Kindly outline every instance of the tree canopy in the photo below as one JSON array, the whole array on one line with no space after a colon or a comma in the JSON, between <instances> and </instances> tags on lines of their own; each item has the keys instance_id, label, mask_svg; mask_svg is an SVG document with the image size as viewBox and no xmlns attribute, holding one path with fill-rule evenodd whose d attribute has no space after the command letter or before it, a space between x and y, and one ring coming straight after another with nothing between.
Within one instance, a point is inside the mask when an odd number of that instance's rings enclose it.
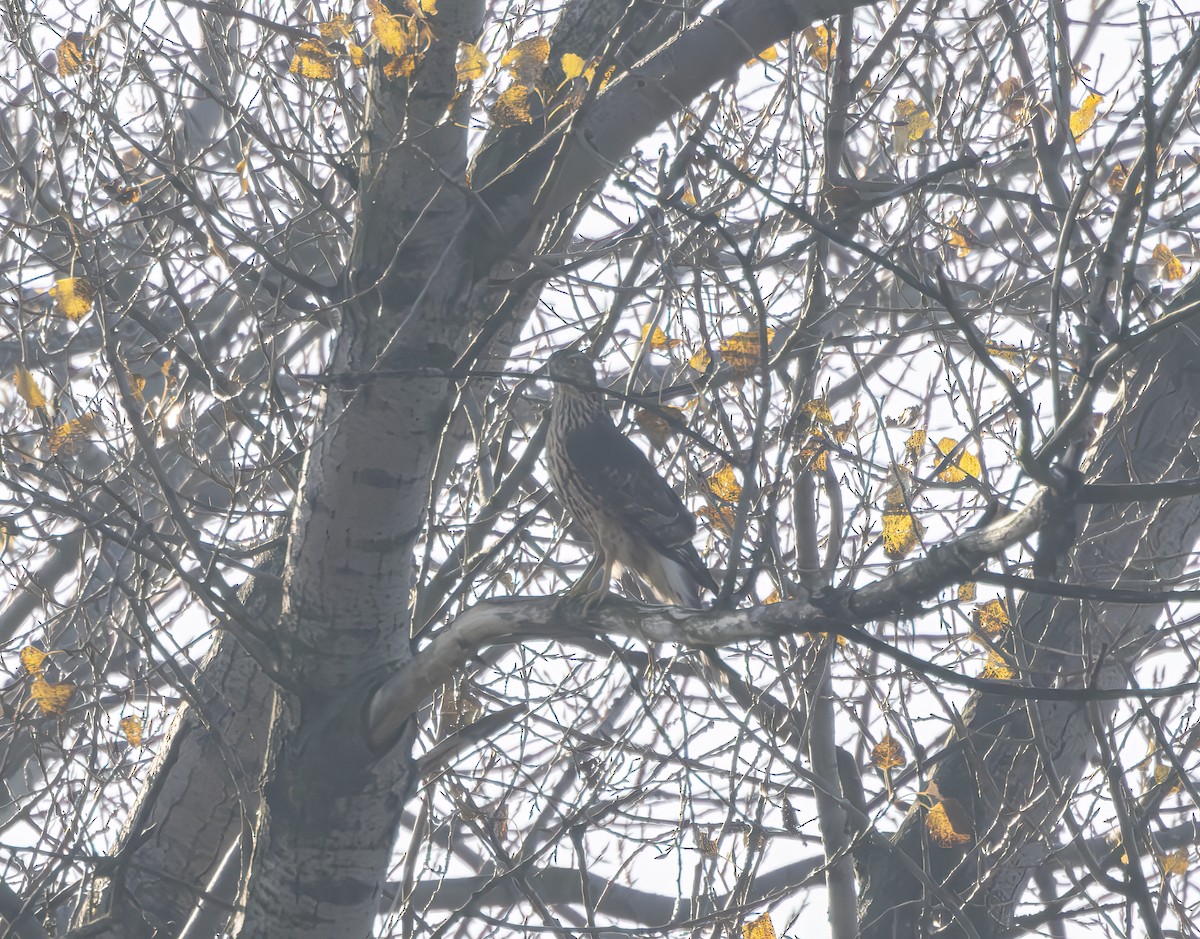
<instances>
[{"instance_id":1,"label":"tree canopy","mask_svg":"<svg viewBox=\"0 0 1200 939\"><path fill-rule=\"evenodd\" d=\"M30 937L796 935L816 929L835 937L1189 934L1194 928L1196 626L1200 392L1195 217L1200 199L1200 21L1180 4L908 0L570 0L566 2L105 0L91 6L6 4L0 119L0 397L0 559L10 591L0 611L1 935ZM598 605L561 595L583 575L594 547L547 487L545 361L564 347L594 356L613 416L697 516L696 546L721 589L704 611L661 606L629 575Z\"/></svg>"}]
</instances>

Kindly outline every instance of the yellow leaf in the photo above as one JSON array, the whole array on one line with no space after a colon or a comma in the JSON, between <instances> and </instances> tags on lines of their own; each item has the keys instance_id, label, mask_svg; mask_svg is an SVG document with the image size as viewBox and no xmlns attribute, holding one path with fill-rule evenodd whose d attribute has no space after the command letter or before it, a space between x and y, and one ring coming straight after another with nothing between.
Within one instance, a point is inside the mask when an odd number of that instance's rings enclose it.
<instances>
[{"instance_id":1,"label":"yellow leaf","mask_svg":"<svg viewBox=\"0 0 1200 939\"><path fill-rule=\"evenodd\" d=\"M719 345L722 357L733 369L737 374L743 376L748 375L758 368L762 359L762 352L759 331L737 332ZM767 328L765 332L768 347L774 336L774 328Z\"/></svg>"},{"instance_id":2,"label":"yellow leaf","mask_svg":"<svg viewBox=\"0 0 1200 939\"><path fill-rule=\"evenodd\" d=\"M1004 600L1000 599L994 599L981 606L977 606L972 614L974 625L982 633L990 637L995 637L1010 627L1010 622Z\"/></svg>"},{"instance_id":3,"label":"yellow leaf","mask_svg":"<svg viewBox=\"0 0 1200 939\"><path fill-rule=\"evenodd\" d=\"M959 483L965 481L969 476L982 481L982 472L981 465L977 457L963 449L956 458L951 460L937 476L940 481L948 483ZM942 457L948 457L956 448L959 444L951 438L943 438L937 442L937 448ZM936 462L941 463L941 456Z\"/></svg>"},{"instance_id":4,"label":"yellow leaf","mask_svg":"<svg viewBox=\"0 0 1200 939\"><path fill-rule=\"evenodd\" d=\"M763 605L775 604L780 602L781 598L778 588L775 588L762 602Z\"/></svg>"},{"instance_id":5,"label":"yellow leaf","mask_svg":"<svg viewBox=\"0 0 1200 939\"><path fill-rule=\"evenodd\" d=\"M1159 243L1153 250L1152 255L1157 275L1161 280L1170 281L1179 281L1185 276L1184 266L1165 243Z\"/></svg>"},{"instance_id":6,"label":"yellow leaf","mask_svg":"<svg viewBox=\"0 0 1200 939\"><path fill-rule=\"evenodd\" d=\"M335 41L349 38L352 34L352 23L350 18L347 14L339 13L329 20L319 23L318 30L323 40Z\"/></svg>"},{"instance_id":7,"label":"yellow leaf","mask_svg":"<svg viewBox=\"0 0 1200 939\"><path fill-rule=\"evenodd\" d=\"M383 69L384 75L389 78L409 77L415 69L419 56L415 54L394 55Z\"/></svg>"},{"instance_id":8,"label":"yellow leaf","mask_svg":"<svg viewBox=\"0 0 1200 939\"><path fill-rule=\"evenodd\" d=\"M985 344L990 355L997 357L1013 364L1018 364L1022 359L1024 354L1023 350L1016 346L1002 343L992 340L988 340Z\"/></svg>"},{"instance_id":9,"label":"yellow leaf","mask_svg":"<svg viewBox=\"0 0 1200 939\"><path fill-rule=\"evenodd\" d=\"M743 939L777 939L769 913L764 913L759 919L743 924L742 929Z\"/></svg>"},{"instance_id":10,"label":"yellow leaf","mask_svg":"<svg viewBox=\"0 0 1200 939\"><path fill-rule=\"evenodd\" d=\"M974 602L976 595L977 585L973 582L965 582L959 586L957 593L957 600L960 602Z\"/></svg>"},{"instance_id":11,"label":"yellow leaf","mask_svg":"<svg viewBox=\"0 0 1200 939\"><path fill-rule=\"evenodd\" d=\"M25 671L31 675L36 675L41 673L43 669L45 660L49 657L47 653L33 646L27 646L22 648L19 655L21 664Z\"/></svg>"},{"instance_id":12,"label":"yellow leaf","mask_svg":"<svg viewBox=\"0 0 1200 939\"><path fill-rule=\"evenodd\" d=\"M916 429L910 434L905 443L906 459L913 461L917 460L926 443L927 437L926 429Z\"/></svg>"},{"instance_id":13,"label":"yellow leaf","mask_svg":"<svg viewBox=\"0 0 1200 939\"><path fill-rule=\"evenodd\" d=\"M334 57L321 40L307 40L299 44L289 67L289 72L306 79L317 81L327 81L333 79L335 72Z\"/></svg>"},{"instance_id":14,"label":"yellow leaf","mask_svg":"<svg viewBox=\"0 0 1200 939\"><path fill-rule=\"evenodd\" d=\"M708 477L707 482L710 492L717 498L730 503L737 502L741 495L742 489L735 476L733 468L726 463L714 474Z\"/></svg>"},{"instance_id":15,"label":"yellow leaf","mask_svg":"<svg viewBox=\"0 0 1200 939\"><path fill-rule=\"evenodd\" d=\"M682 420L683 414L681 409L669 406L659 406L653 410L645 409L637 409L634 414L635 421L657 449L663 448L671 431L671 425L665 415L669 415Z\"/></svg>"},{"instance_id":16,"label":"yellow leaf","mask_svg":"<svg viewBox=\"0 0 1200 939\"><path fill-rule=\"evenodd\" d=\"M460 42L456 66L456 77L459 82L468 82L482 78L486 73L488 65L487 60L478 46L470 43Z\"/></svg>"},{"instance_id":17,"label":"yellow leaf","mask_svg":"<svg viewBox=\"0 0 1200 939\"><path fill-rule=\"evenodd\" d=\"M773 62L778 60L778 53L776 47L773 45L761 51L758 55L746 62L746 66L751 66L758 62Z\"/></svg>"},{"instance_id":18,"label":"yellow leaf","mask_svg":"<svg viewBox=\"0 0 1200 939\"><path fill-rule=\"evenodd\" d=\"M77 453L84 438L94 425L94 418L90 415L86 415L54 427L49 436L48 447L51 453L55 455L67 455Z\"/></svg>"},{"instance_id":19,"label":"yellow leaf","mask_svg":"<svg viewBox=\"0 0 1200 939\"><path fill-rule=\"evenodd\" d=\"M698 372L702 373L706 372L711 362L711 358L708 352L705 348L701 348L691 356L688 363L691 368Z\"/></svg>"},{"instance_id":20,"label":"yellow leaf","mask_svg":"<svg viewBox=\"0 0 1200 939\"><path fill-rule=\"evenodd\" d=\"M19 395L31 409L46 409L47 401L35 381L32 375L25 367L17 365L15 370L14 381Z\"/></svg>"},{"instance_id":21,"label":"yellow leaf","mask_svg":"<svg viewBox=\"0 0 1200 939\"><path fill-rule=\"evenodd\" d=\"M1182 848L1168 855L1160 855L1159 858L1163 871L1164 876L1169 876L1174 874L1181 875L1186 874L1190 863L1186 849Z\"/></svg>"},{"instance_id":22,"label":"yellow leaf","mask_svg":"<svg viewBox=\"0 0 1200 939\"><path fill-rule=\"evenodd\" d=\"M691 206L697 206L697 199L692 187L689 185L684 188L681 198L684 204Z\"/></svg>"},{"instance_id":23,"label":"yellow leaf","mask_svg":"<svg viewBox=\"0 0 1200 939\"><path fill-rule=\"evenodd\" d=\"M411 51L417 39L417 32L413 17L393 13L379 0L368 0L368 7L372 14L371 33L378 39L383 50L394 56L403 56Z\"/></svg>"},{"instance_id":24,"label":"yellow leaf","mask_svg":"<svg viewBox=\"0 0 1200 939\"><path fill-rule=\"evenodd\" d=\"M888 733L872 748L871 755L872 763L879 769L884 771L904 767L908 762L902 745Z\"/></svg>"},{"instance_id":25,"label":"yellow leaf","mask_svg":"<svg viewBox=\"0 0 1200 939\"><path fill-rule=\"evenodd\" d=\"M566 81L579 77L584 74L586 64L584 59L579 55L572 53L565 53L560 60L560 64Z\"/></svg>"},{"instance_id":26,"label":"yellow leaf","mask_svg":"<svg viewBox=\"0 0 1200 939\"><path fill-rule=\"evenodd\" d=\"M437 12L436 5L436 0L419 0L419 9L427 16L436 16Z\"/></svg>"},{"instance_id":27,"label":"yellow leaf","mask_svg":"<svg viewBox=\"0 0 1200 939\"><path fill-rule=\"evenodd\" d=\"M87 279L80 277L70 277L56 280L55 285L50 289L49 293L62 313L74 322L79 322L90 312L96 292L95 288Z\"/></svg>"},{"instance_id":28,"label":"yellow leaf","mask_svg":"<svg viewBox=\"0 0 1200 939\"><path fill-rule=\"evenodd\" d=\"M699 510L698 514L707 520L714 529L722 532L727 535L732 533L735 523L735 515L732 507L728 506L704 506Z\"/></svg>"},{"instance_id":29,"label":"yellow leaf","mask_svg":"<svg viewBox=\"0 0 1200 939\"><path fill-rule=\"evenodd\" d=\"M88 56L89 50L89 43L87 37L82 33L71 31L57 45L55 51L58 75L63 78L77 73L82 67Z\"/></svg>"},{"instance_id":30,"label":"yellow leaf","mask_svg":"<svg viewBox=\"0 0 1200 939\"><path fill-rule=\"evenodd\" d=\"M33 680L30 686L30 697L36 702L42 714L62 714L66 712L68 702L75 690L75 686L69 682L51 683L46 680L39 674Z\"/></svg>"},{"instance_id":31,"label":"yellow leaf","mask_svg":"<svg viewBox=\"0 0 1200 939\"><path fill-rule=\"evenodd\" d=\"M973 233L965 225L961 224L958 216L954 216L949 225L950 230L949 245L956 249L957 257L966 257L971 251L971 245L968 241L968 235L974 240Z\"/></svg>"},{"instance_id":32,"label":"yellow leaf","mask_svg":"<svg viewBox=\"0 0 1200 939\"><path fill-rule=\"evenodd\" d=\"M1088 94L1080 108L1072 113L1069 120L1070 130L1077 143L1083 135L1094 124L1096 108L1099 102L1103 100L1103 96L1093 92Z\"/></svg>"},{"instance_id":33,"label":"yellow leaf","mask_svg":"<svg viewBox=\"0 0 1200 939\"><path fill-rule=\"evenodd\" d=\"M1028 97L1024 91L1022 83L1018 78L1010 77L1000 84L997 90L997 98L1001 106L1001 110L1007 119L1015 123L1023 123L1028 120L1030 114Z\"/></svg>"},{"instance_id":34,"label":"yellow leaf","mask_svg":"<svg viewBox=\"0 0 1200 939\"><path fill-rule=\"evenodd\" d=\"M828 449L818 438L812 438L811 442L800 450L797 457L801 470L809 472L823 473L828 470Z\"/></svg>"},{"instance_id":35,"label":"yellow leaf","mask_svg":"<svg viewBox=\"0 0 1200 939\"><path fill-rule=\"evenodd\" d=\"M681 344L681 340L671 340L660 327L645 324L642 328L641 340L644 345L649 337L649 344L652 349L656 351L665 351Z\"/></svg>"},{"instance_id":36,"label":"yellow leaf","mask_svg":"<svg viewBox=\"0 0 1200 939\"><path fill-rule=\"evenodd\" d=\"M0 521L0 552L6 550L15 533L15 526L8 520Z\"/></svg>"},{"instance_id":37,"label":"yellow leaf","mask_svg":"<svg viewBox=\"0 0 1200 939\"><path fill-rule=\"evenodd\" d=\"M133 746L141 746L143 739L143 724L140 718L136 716L128 716L121 719L119 723L120 730L129 744Z\"/></svg>"},{"instance_id":38,"label":"yellow leaf","mask_svg":"<svg viewBox=\"0 0 1200 939\"><path fill-rule=\"evenodd\" d=\"M934 843L945 848L968 844L973 840L972 827L969 815L960 802L949 797L937 802L926 812L926 827Z\"/></svg>"},{"instance_id":39,"label":"yellow leaf","mask_svg":"<svg viewBox=\"0 0 1200 939\"><path fill-rule=\"evenodd\" d=\"M513 85L499 96L493 110L493 114L499 126L506 127L532 122L532 117L529 100L529 89L523 85Z\"/></svg>"},{"instance_id":40,"label":"yellow leaf","mask_svg":"<svg viewBox=\"0 0 1200 939\"><path fill-rule=\"evenodd\" d=\"M1107 181L1107 185L1110 193L1116 195L1122 192L1129 175L1129 170L1119 161L1114 166Z\"/></svg>"},{"instance_id":41,"label":"yellow leaf","mask_svg":"<svg viewBox=\"0 0 1200 939\"><path fill-rule=\"evenodd\" d=\"M826 71L835 54L834 45L834 31L823 25L805 27L803 34L807 43L807 51L822 71Z\"/></svg>"},{"instance_id":42,"label":"yellow leaf","mask_svg":"<svg viewBox=\"0 0 1200 939\"><path fill-rule=\"evenodd\" d=\"M913 142L920 139L932 125L928 110L918 110L916 103L907 98L897 102L894 109L896 120L893 127L893 143L897 155L905 155L911 152Z\"/></svg>"},{"instance_id":43,"label":"yellow leaf","mask_svg":"<svg viewBox=\"0 0 1200 939\"><path fill-rule=\"evenodd\" d=\"M549 59L550 45L549 40L542 36L536 36L518 43L509 49L502 57L500 65L510 70L516 82L531 86L541 73Z\"/></svg>"},{"instance_id":44,"label":"yellow leaf","mask_svg":"<svg viewBox=\"0 0 1200 939\"><path fill-rule=\"evenodd\" d=\"M992 649L988 654L984 667L981 673L981 677L991 679L1004 681L1013 679L1015 673L1003 656Z\"/></svg>"},{"instance_id":45,"label":"yellow leaf","mask_svg":"<svg viewBox=\"0 0 1200 939\"><path fill-rule=\"evenodd\" d=\"M803 409L809 416L812 421L819 423L828 425L832 424L832 415L826 398L817 398L809 401L804 404Z\"/></svg>"},{"instance_id":46,"label":"yellow leaf","mask_svg":"<svg viewBox=\"0 0 1200 939\"><path fill-rule=\"evenodd\" d=\"M883 547L885 555L891 559L898 560L904 557L918 545L924 528L912 514L906 511L882 513L882 529Z\"/></svg>"},{"instance_id":47,"label":"yellow leaf","mask_svg":"<svg viewBox=\"0 0 1200 939\"><path fill-rule=\"evenodd\" d=\"M356 68L364 68L367 63L366 53L363 47L352 43L348 43L347 47L352 65Z\"/></svg>"}]
</instances>

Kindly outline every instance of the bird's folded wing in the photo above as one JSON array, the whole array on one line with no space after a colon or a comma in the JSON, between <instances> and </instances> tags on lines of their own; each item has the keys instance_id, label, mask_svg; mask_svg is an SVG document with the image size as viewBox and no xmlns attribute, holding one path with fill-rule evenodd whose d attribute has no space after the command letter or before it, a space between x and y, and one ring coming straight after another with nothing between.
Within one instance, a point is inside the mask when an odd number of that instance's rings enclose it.
<instances>
[{"instance_id":1,"label":"bird's folded wing","mask_svg":"<svg viewBox=\"0 0 1200 939\"><path fill-rule=\"evenodd\" d=\"M660 550L667 552L689 543L695 531L695 520L682 501L638 447L616 429L612 424L605 421L593 423L571 431L566 438L566 452L574 469L595 500L612 516L618 518L633 532Z\"/></svg>"}]
</instances>

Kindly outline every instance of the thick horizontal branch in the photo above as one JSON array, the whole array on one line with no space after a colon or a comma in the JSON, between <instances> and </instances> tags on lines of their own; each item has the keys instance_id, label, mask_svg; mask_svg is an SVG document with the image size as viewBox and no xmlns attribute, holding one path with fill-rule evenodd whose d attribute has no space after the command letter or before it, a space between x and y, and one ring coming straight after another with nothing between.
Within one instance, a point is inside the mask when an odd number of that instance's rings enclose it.
<instances>
[{"instance_id":1,"label":"thick horizontal branch","mask_svg":"<svg viewBox=\"0 0 1200 939\"><path fill-rule=\"evenodd\" d=\"M1194 683L1150 690L1083 687L1037 687L1014 680L984 679L965 675L897 648L861 626L881 620L912 617L941 591L971 578L978 567L1034 532L1045 522L1049 498L1043 490L1021 511L936 547L895 574L855 591L830 590L750 608L696 610L640 604L613 596L591 610L576 600L558 597L518 598L485 601L468 610L382 683L371 695L365 712L367 740L379 752L388 748L407 720L461 667L486 647L547 638L565 642L590 640L599 634L696 647L716 647L807 632L823 632L841 636L932 678L983 693L1021 699L1082 701L1161 697L1193 690Z\"/></svg>"}]
</instances>

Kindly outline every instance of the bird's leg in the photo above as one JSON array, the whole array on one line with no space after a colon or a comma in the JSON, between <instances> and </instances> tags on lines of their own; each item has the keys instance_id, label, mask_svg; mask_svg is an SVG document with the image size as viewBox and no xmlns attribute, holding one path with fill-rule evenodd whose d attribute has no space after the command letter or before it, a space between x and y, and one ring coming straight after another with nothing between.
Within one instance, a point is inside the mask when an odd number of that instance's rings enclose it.
<instances>
[{"instance_id":1,"label":"bird's leg","mask_svg":"<svg viewBox=\"0 0 1200 939\"><path fill-rule=\"evenodd\" d=\"M580 577L562 594L568 597L588 597L592 590L592 584L601 572L602 558L598 555L591 558Z\"/></svg>"},{"instance_id":2,"label":"bird's leg","mask_svg":"<svg viewBox=\"0 0 1200 939\"><path fill-rule=\"evenodd\" d=\"M599 575L597 583L597 575L593 575L593 586L584 596L583 610L587 611L596 607L608 596L615 560L611 558L607 551L601 551L600 556L603 560L603 568Z\"/></svg>"}]
</instances>

